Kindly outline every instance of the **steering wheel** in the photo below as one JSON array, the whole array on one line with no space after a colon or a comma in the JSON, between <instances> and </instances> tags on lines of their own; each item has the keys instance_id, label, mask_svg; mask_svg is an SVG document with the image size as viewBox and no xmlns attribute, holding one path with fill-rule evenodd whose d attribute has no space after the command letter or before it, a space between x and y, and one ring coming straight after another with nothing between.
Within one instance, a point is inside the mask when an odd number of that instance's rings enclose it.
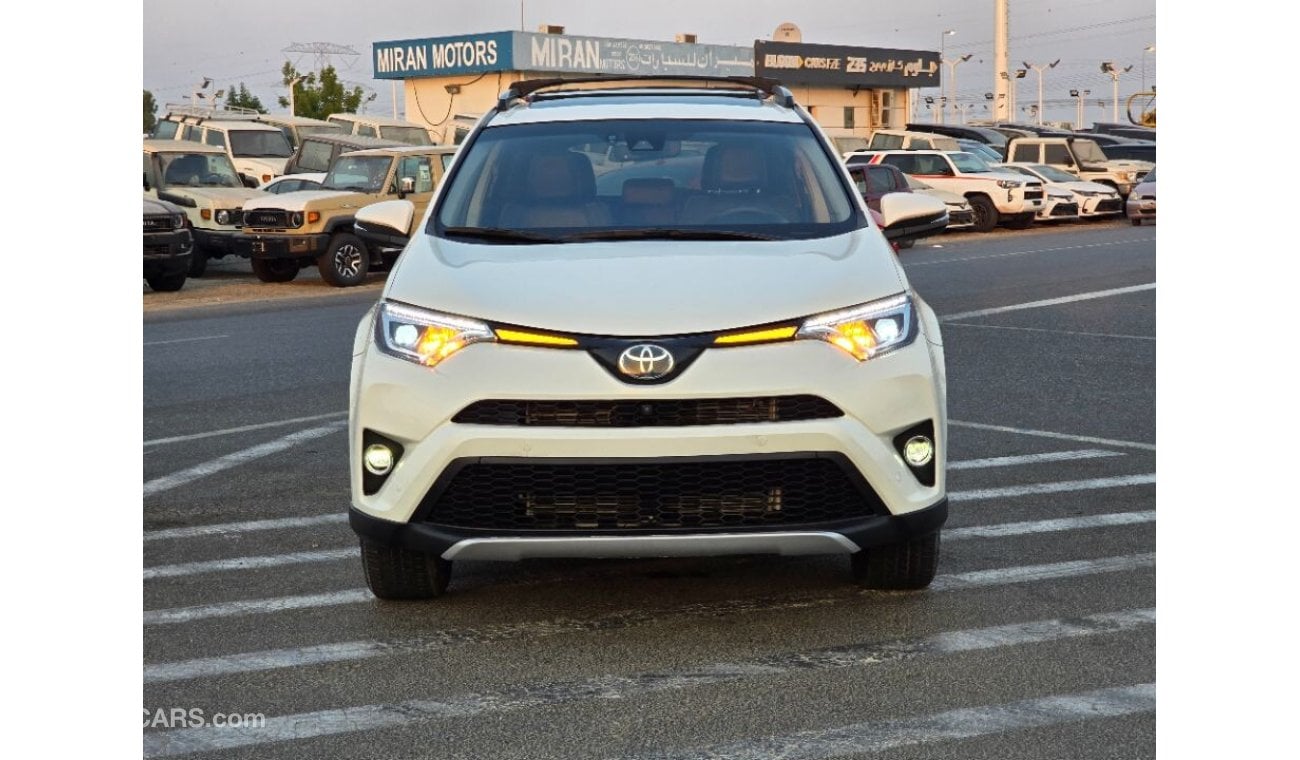
<instances>
[{"instance_id":1,"label":"steering wheel","mask_svg":"<svg viewBox=\"0 0 1300 760\"><path fill-rule=\"evenodd\" d=\"M222 175L215 173L209 173L203 176L202 181L203 184L220 184L224 183L224 179Z\"/></svg>"},{"instance_id":2,"label":"steering wheel","mask_svg":"<svg viewBox=\"0 0 1300 760\"><path fill-rule=\"evenodd\" d=\"M785 216L773 210L764 208L748 206L733 208L711 217L708 221L718 223L785 223L789 221Z\"/></svg>"}]
</instances>

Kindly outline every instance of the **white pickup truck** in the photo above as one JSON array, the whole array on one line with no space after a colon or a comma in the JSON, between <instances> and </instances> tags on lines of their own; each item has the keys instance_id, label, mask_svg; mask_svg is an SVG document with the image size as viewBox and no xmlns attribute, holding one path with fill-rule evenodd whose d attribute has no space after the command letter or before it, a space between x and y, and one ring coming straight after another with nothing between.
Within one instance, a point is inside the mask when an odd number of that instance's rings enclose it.
<instances>
[{"instance_id":1,"label":"white pickup truck","mask_svg":"<svg viewBox=\"0 0 1300 760\"><path fill-rule=\"evenodd\" d=\"M904 150L875 152L869 162L891 165L939 189L958 194L967 199L975 213L975 230L990 231L1000 223L1015 229L1030 227L1044 203L1044 189L1041 182L1017 173L992 167L974 155L965 152Z\"/></svg>"}]
</instances>

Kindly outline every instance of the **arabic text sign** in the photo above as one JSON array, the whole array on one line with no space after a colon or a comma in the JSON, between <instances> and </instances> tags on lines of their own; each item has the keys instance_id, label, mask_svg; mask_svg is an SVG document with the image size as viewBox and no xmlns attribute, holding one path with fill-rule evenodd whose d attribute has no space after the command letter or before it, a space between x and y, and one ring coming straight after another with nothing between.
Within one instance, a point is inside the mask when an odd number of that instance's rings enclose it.
<instances>
[{"instance_id":1,"label":"arabic text sign","mask_svg":"<svg viewBox=\"0 0 1300 760\"><path fill-rule=\"evenodd\" d=\"M552 72L574 72L598 74L669 76L673 75L752 76L754 72L753 52L749 47L681 43L526 33L514 33L515 43L514 68L521 71Z\"/></svg>"},{"instance_id":2,"label":"arabic text sign","mask_svg":"<svg viewBox=\"0 0 1300 760\"><path fill-rule=\"evenodd\" d=\"M755 41L754 68L758 76L770 77L788 83L880 87L933 87L939 84L939 55L933 51L903 50L795 43Z\"/></svg>"}]
</instances>

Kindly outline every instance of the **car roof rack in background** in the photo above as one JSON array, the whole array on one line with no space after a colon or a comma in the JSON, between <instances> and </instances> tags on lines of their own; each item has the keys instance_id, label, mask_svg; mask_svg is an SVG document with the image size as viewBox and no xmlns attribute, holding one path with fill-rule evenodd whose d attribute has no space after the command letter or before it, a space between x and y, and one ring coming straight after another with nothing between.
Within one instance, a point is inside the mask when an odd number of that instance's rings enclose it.
<instances>
[{"instance_id":1,"label":"car roof rack in background","mask_svg":"<svg viewBox=\"0 0 1300 760\"><path fill-rule=\"evenodd\" d=\"M700 89L691 85L706 84L732 85L732 88L717 88L717 95L735 94L737 89L742 89L745 96L751 96L756 92L771 98L779 105L789 108L796 106L793 93L774 79L762 77L682 75L677 76L601 76L574 78L553 78L521 80L514 83L499 96L496 111L505 111L517 101L522 99L532 101L539 97L552 98L573 97L623 93L604 93L600 90L585 89L538 93L542 90L574 84L611 83L667 83L666 87L655 89L671 89L674 83L690 83L684 86L678 85L682 89Z\"/></svg>"},{"instance_id":2,"label":"car roof rack in background","mask_svg":"<svg viewBox=\"0 0 1300 760\"><path fill-rule=\"evenodd\" d=\"M262 114L255 109L233 106L201 106L179 103L166 103L165 108L165 116L178 115L210 120L231 119L248 119Z\"/></svg>"}]
</instances>

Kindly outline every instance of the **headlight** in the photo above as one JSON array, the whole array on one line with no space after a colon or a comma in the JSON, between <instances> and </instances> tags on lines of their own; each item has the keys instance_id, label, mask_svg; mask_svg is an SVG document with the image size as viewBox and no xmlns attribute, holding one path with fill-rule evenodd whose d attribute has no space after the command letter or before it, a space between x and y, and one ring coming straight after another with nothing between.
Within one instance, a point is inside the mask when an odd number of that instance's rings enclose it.
<instances>
[{"instance_id":1,"label":"headlight","mask_svg":"<svg viewBox=\"0 0 1300 760\"><path fill-rule=\"evenodd\" d=\"M1000 188L1009 189L1021 187L1022 183L1015 180L1007 180L997 180L997 184Z\"/></svg>"},{"instance_id":2,"label":"headlight","mask_svg":"<svg viewBox=\"0 0 1300 760\"><path fill-rule=\"evenodd\" d=\"M293 212L290 218L290 223L292 227L301 227L304 222L304 213L300 211L298 212Z\"/></svg>"},{"instance_id":3,"label":"headlight","mask_svg":"<svg viewBox=\"0 0 1300 760\"><path fill-rule=\"evenodd\" d=\"M840 348L861 362L906 346L913 342L917 332L911 297L905 294L895 296L854 307L811 317L804 321L796 334L796 338L823 340Z\"/></svg>"},{"instance_id":4,"label":"headlight","mask_svg":"<svg viewBox=\"0 0 1300 760\"><path fill-rule=\"evenodd\" d=\"M225 225L230 223L231 216L229 210L222 209L215 212L215 221L219 224Z\"/></svg>"},{"instance_id":5,"label":"headlight","mask_svg":"<svg viewBox=\"0 0 1300 760\"><path fill-rule=\"evenodd\" d=\"M170 221L172 229L179 229L185 226L186 216L182 213L170 215Z\"/></svg>"},{"instance_id":6,"label":"headlight","mask_svg":"<svg viewBox=\"0 0 1300 760\"><path fill-rule=\"evenodd\" d=\"M376 339L378 347L389 355L419 364L432 367L472 343L495 340L495 336L488 326L480 322L450 315L442 314L414 307L386 302L381 305L376 326Z\"/></svg>"}]
</instances>

